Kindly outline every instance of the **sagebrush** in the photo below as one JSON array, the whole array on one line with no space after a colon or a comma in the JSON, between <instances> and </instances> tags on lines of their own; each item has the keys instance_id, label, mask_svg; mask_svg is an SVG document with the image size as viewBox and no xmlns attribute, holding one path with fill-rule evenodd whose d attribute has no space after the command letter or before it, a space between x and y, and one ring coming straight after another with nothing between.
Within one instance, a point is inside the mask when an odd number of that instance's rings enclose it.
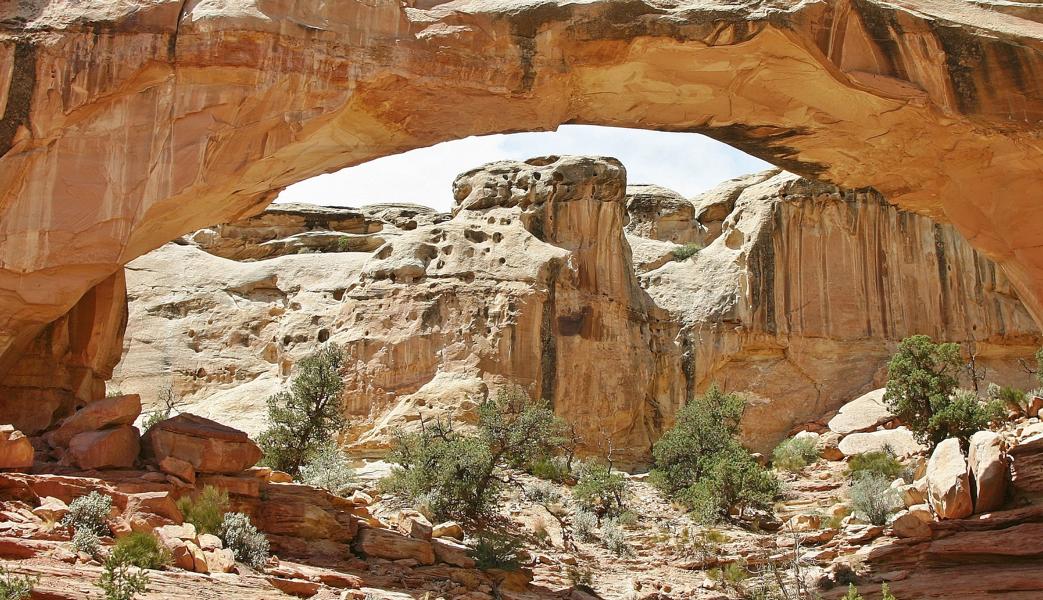
<instances>
[{"instance_id":1,"label":"sagebrush","mask_svg":"<svg viewBox=\"0 0 1043 600\"><path fill-rule=\"evenodd\" d=\"M876 473L868 472L854 480L849 491L852 507L855 515L875 525L886 525L889 516L903 505L902 500L897 490L891 487L891 481Z\"/></svg>"},{"instance_id":2,"label":"sagebrush","mask_svg":"<svg viewBox=\"0 0 1043 600\"><path fill-rule=\"evenodd\" d=\"M776 447L772 456L772 464L778 469L794 472L799 471L805 467L817 461L819 457L815 439L810 437L794 437L785 440Z\"/></svg>"},{"instance_id":3,"label":"sagebrush","mask_svg":"<svg viewBox=\"0 0 1043 600\"><path fill-rule=\"evenodd\" d=\"M133 532L123 537L118 539L113 552L119 552L126 562L141 569L160 569L167 565L171 562L171 555L168 549L159 542L153 535L141 532Z\"/></svg>"},{"instance_id":4,"label":"sagebrush","mask_svg":"<svg viewBox=\"0 0 1043 600\"><path fill-rule=\"evenodd\" d=\"M242 562L258 570L263 568L269 559L270 546L268 540L250 521L248 516L242 513L234 512L225 514L220 529L220 536L224 542L226 547L232 551L237 561Z\"/></svg>"},{"instance_id":5,"label":"sagebrush","mask_svg":"<svg viewBox=\"0 0 1043 600\"><path fill-rule=\"evenodd\" d=\"M196 496L186 496L177 500L176 505L182 513L185 522L191 523L196 529L198 533L218 534L225 514L229 507L229 499L227 491L207 484Z\"/></svg>"},{"instance_id":6,"label":"sagebrush","mask_svg":"<svg viewBox=\"0 0 1043 600\"><path fill-rule=\"evenodd\" d=\"M484 570L489 569L498 569L512 571L520 569L521 565L518 554L522 547L520 541L511 536L495 533L483 532L478 535L470 552L476 563L477 567Z\"/></svg>"},{"instance_id":7,"label":"sagebrush","mask_svg":"<svg viewBox=\"0 0 1043 600\"><path fill-rule=\"evenodd\" d=\"M88 531L97 536L106 536L111 533L107 522L112 506L112 497L93 491L88 494L74 499L69 505L69 511L60 523L71 528L75 532Z\"/></svg>"},{"instance_id":8,"label":"sagebrush","mask_svg":"<svg viewBox=\"0 0 1043 600\"><path fill-rule=\"evenodd\" d=\"M305 484L325 489L335 495L342 495L349 492L357 482L357 477L344 452L333 442L329 442L318 448L315 452L300 468L299 481Z\"/></svg>"}]
</instances>

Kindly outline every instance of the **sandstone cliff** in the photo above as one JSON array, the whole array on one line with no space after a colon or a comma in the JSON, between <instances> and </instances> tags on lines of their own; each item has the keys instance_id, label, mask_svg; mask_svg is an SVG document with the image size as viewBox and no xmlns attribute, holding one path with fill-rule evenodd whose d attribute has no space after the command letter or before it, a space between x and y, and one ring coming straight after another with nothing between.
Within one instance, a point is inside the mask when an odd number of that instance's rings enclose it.
<instances>
[{"instance_id":1,"label":"sandstone cliff","mask_svg":"<svg viewBox=\"0 0 1043 600\"><path fill-rule=\"evenodd\" d=\"M390 427L415 425L418 418L453 411L463 416L496 385L514 384L544 398L577 427L589 450L602 453L610 446L629 463L639 462L684 400L716 380L753 398L745 429L750 446L767 451L796 424L812 421L881 383L885 362L898 340L915 332L966 343L992 380L1028 386L1030 377L1017 366L1042 342L1033 321L995 265L970 248L954 229L890 206L874 191L846 191L774 171L729 182L691 202L663 188L625 185L624 169L612 159L551 158L518 163L494 163L459 176L454 189L458 204L451 218L412 207L338 209L280 206L257 217L201 231L132 262L127 268L131 315L125 355L112 384L150 400L168 384L195 404L192 411L254 431L262 428L263 400L285 381L295 361L329 339L346 347L352 365L343 401L359 424L345 438L358 454L380 454ZM707 244L694 258L675 262L671 240ZM350 251L343 240L378 237L385 242L376 252Z\"/></svg>"},{"instance_id":2,"label":"sandstone cliff","mask_svg":"<svg viewBox=\"0 0 1043 600\"><path fill-rule=\"evenodd\" d=\"M385 155L473 134L548 129L570 122L706 133L789 169L851 187L874 186L899 206L953 222L972 244L1000 263L1032 313L1040 319L1043 294L1043 211L1035 210L1041 152L1038 140L1043 111L1040 8L1031 3L908 1L899 5L871 0L745 2L508 2L298 2L143 0L92 2L27 0L0 5L0 353L0 374L4 375L44 328L72 310L83 295L136 257L194 229L255 214L288 183Z\"/></svg>"}]
</instances>

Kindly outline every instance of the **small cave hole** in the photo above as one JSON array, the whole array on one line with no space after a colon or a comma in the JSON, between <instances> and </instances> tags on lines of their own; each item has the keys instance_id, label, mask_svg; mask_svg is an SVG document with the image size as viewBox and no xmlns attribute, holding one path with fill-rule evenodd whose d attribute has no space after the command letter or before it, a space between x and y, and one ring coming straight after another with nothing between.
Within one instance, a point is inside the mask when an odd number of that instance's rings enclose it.
<instances>
[{"instance_id":1,"label":"small cave hole","mask_svg":"<svg viewBox=\"0 0 1043 600\"><path fill-rule=\"evenodd\" d=\"M330 337L330 332L327 328L323 328L318 331L317 338L320 343L328 341Z\"/></svg>"}]
</instances>

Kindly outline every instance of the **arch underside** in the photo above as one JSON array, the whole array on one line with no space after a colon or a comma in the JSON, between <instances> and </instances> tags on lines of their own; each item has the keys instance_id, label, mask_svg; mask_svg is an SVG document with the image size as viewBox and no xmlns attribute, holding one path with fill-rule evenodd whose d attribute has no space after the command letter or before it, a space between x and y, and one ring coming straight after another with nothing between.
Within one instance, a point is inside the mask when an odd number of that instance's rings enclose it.
<instances>
[{"instance_id":1,"label":"arch underside","mask_svg":"<svg viewBox=\"0 0 1043 600\"><path fill-rule=\"evenodd\" d=\"M551 129L568 122L704 133L799 174L853 188L874 187L901 207L953 223L972 243L1001 265L1038 321L1043 314L1043 211L1037 211L1043 111L1038 82L1043 74L1043 26L1030 7L1010 15L980 6L921 0L904 2L902 8L869 1L751 3L738 5L604 1L580 3L458 1L426 8L403 7L395 0L307 4L271 0L227 5L207 0L140 0L103 8L58 3L0 8L0 215L0 375L42 328L68 312L86 292L134 258L190 230L259 212L287 184L371 159L468 135Z\"/></svg>"}]
</instances>

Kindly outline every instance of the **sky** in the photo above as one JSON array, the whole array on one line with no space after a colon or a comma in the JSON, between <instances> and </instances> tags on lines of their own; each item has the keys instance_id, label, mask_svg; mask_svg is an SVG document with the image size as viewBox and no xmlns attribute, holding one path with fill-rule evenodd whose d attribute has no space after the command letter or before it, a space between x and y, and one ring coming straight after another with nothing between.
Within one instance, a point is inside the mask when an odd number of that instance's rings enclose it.
<instances>
[{"instance_id":1,"label":"sky","mask_svg":"<svg viewBox=\"0 0 1043 600\"><path fill-rule=\"evenodd\" d=\"M675 133L581 125L563 125L555 132L537 132L470 137L379 159L300 182L287 188L275 201L359 207L363 205L390 202L405 202L425 205L447 212L452 206L451 183L458 174L495 160L511 159L522 160L536 156L574 154L613 156L623 162L627 170L629 183L653 183L670 188L687 197L692 197L729 178L770 168L769 164L705 136L691 133Z\"/></svg>"}]
</instances>

